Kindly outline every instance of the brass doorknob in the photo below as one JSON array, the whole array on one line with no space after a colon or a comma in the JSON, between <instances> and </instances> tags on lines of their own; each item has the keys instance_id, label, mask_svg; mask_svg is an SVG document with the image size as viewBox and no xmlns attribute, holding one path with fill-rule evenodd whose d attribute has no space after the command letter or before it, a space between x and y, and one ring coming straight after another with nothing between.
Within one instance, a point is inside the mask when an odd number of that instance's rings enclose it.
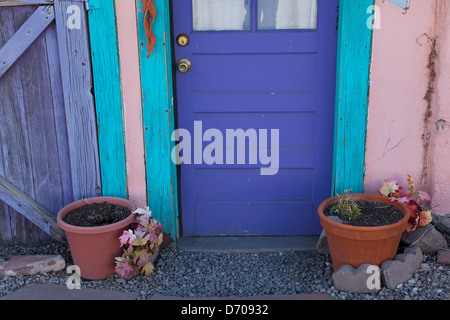
<instances>
[{"instance_id":1,"label":"brass doorknob","mask_svg":"<svg viewBox=\"0 0 450 320\"><path fill-rule=\"evenodd\" d=\"M178 70L183 73L188 72L191 68L191 63L188 59L182 58L184 59L180 59L177 64Z\"/></svg>"}]
</instances>

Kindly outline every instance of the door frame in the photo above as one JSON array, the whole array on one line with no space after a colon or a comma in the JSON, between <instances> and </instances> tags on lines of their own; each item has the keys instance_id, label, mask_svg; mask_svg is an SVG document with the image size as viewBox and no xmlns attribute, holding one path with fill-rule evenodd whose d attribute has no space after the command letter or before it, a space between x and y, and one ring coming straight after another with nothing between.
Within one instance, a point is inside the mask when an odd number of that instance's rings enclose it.
<instances>
[{"instance_id":1,"label":"door frame","mask_svg":"<svg viewBox=\"0 0 450 320\"><path fill-rule=\"evenodd\" d=\"M178 189L177 168L170 160L170 152L174 146L171 135L175 127L176 109L174 105L174 58L172 52L171 4L169 0L154 0L158 12L152 28L157 38L155 50L150 57L146 58L147 53L145 47L146 39L143 25L142 0L136 0L138 20L138 33L141 55L140 59L146 160L147 188L150 209L155 213L155 217L161 221L171 235L177 238L181 235L178 225L179 212L183 209L178 207ZM330 190L330 196L350 189L354 192L363 192L366 135L373 29L368 23L373 17L373 6L376 0L360 0L357 4L352 0L339 0L337 65L333 165L333 178ZM159 140L155 148L155 138Z\"/></svg>"}]
</instances>

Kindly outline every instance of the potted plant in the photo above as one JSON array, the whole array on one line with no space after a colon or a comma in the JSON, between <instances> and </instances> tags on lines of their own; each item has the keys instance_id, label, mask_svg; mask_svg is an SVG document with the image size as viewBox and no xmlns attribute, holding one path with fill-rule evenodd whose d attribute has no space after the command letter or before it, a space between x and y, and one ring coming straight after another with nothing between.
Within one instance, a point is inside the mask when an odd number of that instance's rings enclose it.
<instances>
[{"instance_id":1,"label":"potted plant","mask_svg":"<svg viewBox=\"0 0 450 320\"><path fill-rule=\"evenodd\" d=\"M384 261L393 259L397 252L402 233L406 230L410 232L418 226L427 225L431 220L431 210L423 210L416 200L430 201L429 195L425 192L416 190L412 178L408 174L408 183L410 187L407 191L398 185L396 180L385 180L379 191L380 195L364 194L346 194L330 198L321 203L318 209L320 221L326 233L334 268L336 271L342 264L349 264L356 268L365 263L381 266ZM411 197L418 197L415 201Z\"/></svg>"},{"instance_id":2,"label":"potted plant","mask_svg":"<svg viewBox=\"0 0 450 320\"><path fill-rule=\"evenodd\" d=\"M57 215L57 224L65 231L74 263L80 268L81 276L86 279L101 279L115 272L114 258L121 253L122 249L120 245L119 237L123 231L128 229L135 219L137 213L133 213L136 209L135 205L129 200L115 197L94 197L73 202L60 210Z\"/></svg>"},{"instance_id":3,"label":"potted plant","mask_svg":"<svg viewBox=\"0 0 450 320\"><path fill-rule=\"evenodd\" d=\"M335 272L342 264L348 264L356 268L365 263L381 266L384 261L393 259L397 251L401 236L406 228L410 213L408 207L398 202L393 202L388 198L380 195L364 194L346 194L327 199L319 205L318 212L321 224L325 231Z\"/></svg>"}]
</instances>

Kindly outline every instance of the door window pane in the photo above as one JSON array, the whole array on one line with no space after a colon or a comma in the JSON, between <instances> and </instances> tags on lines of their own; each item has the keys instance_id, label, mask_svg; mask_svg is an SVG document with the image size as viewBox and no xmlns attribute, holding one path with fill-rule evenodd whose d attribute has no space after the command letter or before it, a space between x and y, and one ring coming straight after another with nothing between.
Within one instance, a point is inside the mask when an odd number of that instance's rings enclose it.
<instances>
[{"instance_id":1,"label":"door window pane","mask_svg":"<svg viewBox=\"0 0 450 320\"><path fill-rule=\"evenodd\" d=\"M212 31L233 30L250 31L250 0L192 0L193 16L193 27L194 31Z\"/></svg>"},{"instance_id":2,"label":"door window pane","mask_svg":"<svg viewBox=\"0 0 450 320\"><path fill-rule=\"evenodd\" d=\"M315 29L317 24L317 0L258 0L258 30L265 30L296 29Z\"/></svg>"}]
</instances>

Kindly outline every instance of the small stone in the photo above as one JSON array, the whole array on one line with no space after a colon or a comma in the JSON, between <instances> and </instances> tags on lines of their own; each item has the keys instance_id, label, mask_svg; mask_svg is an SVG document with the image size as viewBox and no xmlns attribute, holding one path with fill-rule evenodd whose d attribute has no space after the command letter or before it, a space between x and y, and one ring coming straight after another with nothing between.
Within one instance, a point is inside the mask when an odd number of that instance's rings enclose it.
<instances>
[{"instance_id":1,"label":"small stone","mask_svg":"<svg viewBox=\"0 0 450 320\"><path fill-rule=\"evenodd\" d=\"M442 249L437 252L437 263L442 264L450 264L450 250L448 249Z\"/></svg>"},{"instance_id":2,"label":"small stone","mask_svg":"<svg viewBox=\"0 0 450 320\"><path fill-rule=\"evenodd\" d=\"M426 263L422 263L420 267L420 270L426 271L431 270L431 269L430 265Z\"/></svg>"},{"instance_id":3,"label":"small stone","mask_svg":"<svg viewBox=\"0 0 450 320\"><path fill-rule=\"evenodd\" d=\"M368 272L368 268L373 265L369 264L363 264L356 269L349 265L342 265L337 271L333 273L332 278L333 278L335 287L339 290L358 293L371 293L376 292L380 289L379 285L377 289L377 286L368 278L371 277L376 276L376 274L380 275L380 272L374 274L373 272ZM382 279L378 278L379 279L374 279L380 284ZM373 267L379 268L380 267L374 266Z\"/></svg>"},{"instance_id":4,"label":"small stone","mask_svg":"<svg viewBox=\"0 0 450 320\"><path fill-rule=\"evenodd\" d=\"M340 223L344 223L342 222L344 221L337 216L328 216L329 219L336 222Z\"/></svg>"},{"instance_id":5,"label":"small stone","mask_svg":"<svg viewBox=\"0 0 450 320\"><path fill-rule=\"evenodd\" d=\"M61 255L23 255L19 256L13 256L7 261L0 263L0 274L3 275L15 276L20 275L34 275L38 273L44 273L52 271L59 271L65 269L65 261Z\"/></svg>"},{"instance_id":6,"label":"small stone","mask_svg":"<svg viewBox=\"0 0 450 320\"><path fill-rule=\"evenodd\" d=\"M432 212L433 225L434 223L437 227L448 235L450 235L450 213L444 214L446 213L436 213Z\"/></svg>"},{"instance_id":7,"label":"small stone","mask_svg":"<svg viewBox=\"0 0 450 320\"><path fill-rule=\"evenodd\" d=\"M418 270L420 266L423 262L423 256L419 247L415 247L405 249L403 254L397 254L394 258L394 260L389 260L384 262L381 267L381 273L383 281L387 288L392 289L396 288L399 284L403 283L412 277L414 273Z\"/></svg>"},{"instance_id":8,"label":"small stone","mask_svg":"<svg viewBox=\"0 0 450 320\"><path fill-rule=\"evenodd\" d=\"M447 242L441 233L431 224L427 225L428 226L418 228L410 233L405 232L402 236L401 240L410 246L419 247L423 253L435 254L438 250L443 248L447 248Z\"/></svg>"},{"instance_id":9,"label":"small stone","mask_svg":"<svg viewBox=\"0 0 450 320\"><path fill-rule=\"evenodd\" d=\"M330 253L327 239L325 230L322 230L321 234L318 241L316 245L316 250L317 250L319 254L326 255Z\"/></svg>"}]
</instances>

